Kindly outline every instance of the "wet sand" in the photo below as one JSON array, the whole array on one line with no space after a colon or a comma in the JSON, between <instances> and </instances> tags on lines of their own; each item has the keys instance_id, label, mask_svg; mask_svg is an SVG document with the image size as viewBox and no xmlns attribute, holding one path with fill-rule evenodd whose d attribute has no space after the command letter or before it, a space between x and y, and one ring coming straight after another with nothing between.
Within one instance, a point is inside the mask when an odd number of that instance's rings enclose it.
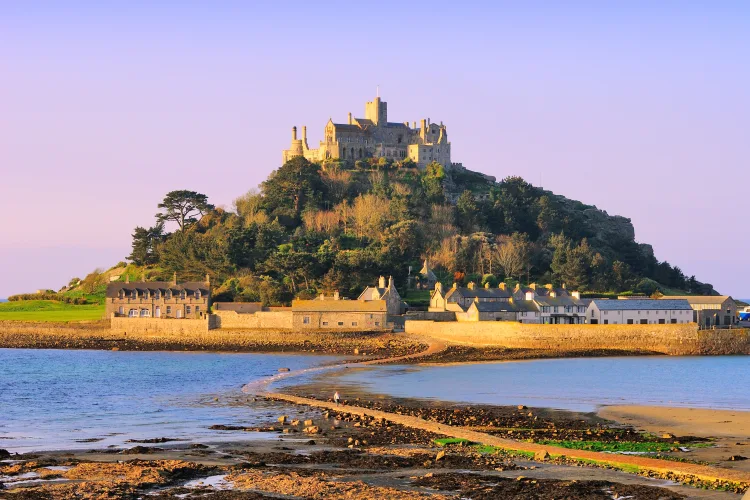
<instances>
[{"instance_id":1,"label":"wet sand","mask_svg":"<svg viewBox=\"0 0 750 500\"><path fill-rule=\"evenodd\" d=\"M697 436L712 439L714 446L695 449L692 454L695 459L724 467L750 472L750 412L742 411L630 405L632 406L607 406L600 409L597 414L603 418L620 422L657 435L669 434Z\"/></svg>"}]
</instances>

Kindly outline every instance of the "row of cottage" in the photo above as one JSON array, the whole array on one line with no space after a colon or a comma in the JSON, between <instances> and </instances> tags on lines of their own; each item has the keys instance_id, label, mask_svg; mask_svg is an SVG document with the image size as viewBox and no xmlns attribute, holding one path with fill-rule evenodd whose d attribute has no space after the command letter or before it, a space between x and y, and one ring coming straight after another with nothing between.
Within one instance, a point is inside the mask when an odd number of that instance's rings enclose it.
<instances>
[{"instance_id":1,"label":"row of cottage","mask_svg":"<svg viewBox=\"0 0 750 500\"><path fill-rule=\"evenodd\" d=\"M436 283L425 319L465 321L516 321L522 323L554 324L661 324L698 323L702 328L731 327L737 324L737 305L730 296L673 296L656 299L621 297L617 300L581 298L580 292L567 290L564 285L560 289L548 284L543 287L532 284L527 287L517 286L511 290L503 282L496 288L488 286L478 287L472 282L466 287L460 287L455 284L446 292L441 283Z\"/></svg>"},{"instance_id":2,"label":"row of cottage","mask_svg":"<svg viewBox=\"0 0 750 500\"><path fill-rule=\"evenodd\" d=\"M625 300L585 299L576 291L546 285L509 288L503 283L496 287L479 287L470 282L465 288L455 284L447 291L440 282L435 283L427 312L404 313L408 306L401 298L391 278L380 277L378 284L365 289L356 300L348 300L335 293L331 296L322 295L312 300L293 300L291 307L265 307L258 303L210 303L211 284L208 275L203 282L178 282L175 275L171 282L121 282L108 284L106 308L108 317L196 319L206 318L210 307L222 327L377 330L391 328L397 319L430 319L440 321L513 321L523 323L556 324L672 324L696 322L703 328L731 327L737 324L737 307L730 296L707 296L665 297L661 299L629 298Z\"/></svg>"}]
</instances>

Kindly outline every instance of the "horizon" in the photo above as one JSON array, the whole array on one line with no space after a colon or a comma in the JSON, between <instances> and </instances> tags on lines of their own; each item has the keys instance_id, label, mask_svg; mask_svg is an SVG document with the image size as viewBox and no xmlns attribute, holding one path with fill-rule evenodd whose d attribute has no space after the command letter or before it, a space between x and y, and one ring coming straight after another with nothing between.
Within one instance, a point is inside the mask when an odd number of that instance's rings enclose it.
<instances>
[{"instance_id":1,"label":"horizon","mask_svg":"<svg viewBox=\"0 0 750 500\"><path fill-rule=\"evenodd\" d=\"M658 259L667 261L726 295L750 298L750 287L740 271L748 239L740 230L744 222L742 178L750 152L744 133L750 126L750 69L741 63L750 39L746 21L750 8L739 2L708 6L690 1L673 7L636 2L620 7L578 1L564 7L539 1L522 6L477 2L423 11L418 6L384 3L377 11L356 4L332 13L305 3L257 6L231 2L209 7L194 3L175 6L66 2L52 6L0 4L0 28L9 42L0 47L0 89L7 98L0 124L0 161L5 164L0 208L7 216L0 248L0 298L44 288L59 289L72 278L126 260L134 227L152 225L157 204L169 190L192 189L208 195L210 203L226 207L281 166L281 150L288 148L291 126L307 126L310 147L315 147L329 117L341 124L349 111L357 118L378 89L393 122L427 119L446 125L454 163L501 179L514 174L555 193L631 219L638 242L651 244ZM366 26L379 26L375 36L367 36Z\"/></svg>"}]
</instances>

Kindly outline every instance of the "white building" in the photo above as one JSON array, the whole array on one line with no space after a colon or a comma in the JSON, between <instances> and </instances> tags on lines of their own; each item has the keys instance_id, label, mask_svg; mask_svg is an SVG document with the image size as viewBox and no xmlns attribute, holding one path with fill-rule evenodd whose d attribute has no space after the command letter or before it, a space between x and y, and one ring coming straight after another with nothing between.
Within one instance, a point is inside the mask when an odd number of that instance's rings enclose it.
<instances>
[{"instance_id":1,"label":"white building","mask_svg":"<svg viewBox=\"0 0 750 500\"><path fill-rule=\"evenodd\" d=\"M586 314L589 324L670 324L689 323L693 321L693 311L689 303L685 299L679 300L633 299L625 300L604 300L595 299L589 304Z\"/></svg>"}]
</instances>

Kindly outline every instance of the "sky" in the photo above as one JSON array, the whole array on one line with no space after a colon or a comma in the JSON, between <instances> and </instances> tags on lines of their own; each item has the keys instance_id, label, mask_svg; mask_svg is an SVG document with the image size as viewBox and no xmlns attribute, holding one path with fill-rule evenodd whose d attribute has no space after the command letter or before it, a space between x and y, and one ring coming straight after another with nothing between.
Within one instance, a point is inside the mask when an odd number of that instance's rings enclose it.
<instances>
[{"instance_id":1,"label":"sky","mask_svg":"<svg viewBox=\"0 0 750 500\"><path fill-rule=\"evenodd\" d=\"M310 146L321 140L327 119L345 123L348 111L359 117L379 85L381 98L388 102L389 121L442 121L447 127L454 162L499 178L518 174L534 184L632 220L638 241L652 244L656 255L727 294L750 298L746 267L750 241L747 179L750 156L750 3L737 1L519 2L348 2L228 2L93 2L9 0L0 5L0 296L58 287L99 267L109 268L129 255L133 227L152 225L160 198L171 189L191 189L207 194L213 204L226 207L281 165L281 151L289 145L292 125L307 125Z\"/></svg>"}]
</instances>

